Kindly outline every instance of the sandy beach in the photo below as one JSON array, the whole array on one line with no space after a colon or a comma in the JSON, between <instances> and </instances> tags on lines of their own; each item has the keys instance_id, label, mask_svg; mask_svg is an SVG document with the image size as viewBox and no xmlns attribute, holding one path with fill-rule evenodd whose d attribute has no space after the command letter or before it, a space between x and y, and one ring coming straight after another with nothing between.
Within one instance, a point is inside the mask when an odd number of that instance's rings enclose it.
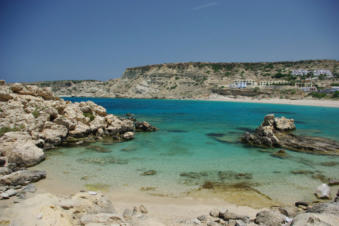
<instances>
[{"instance_id":1,"label":"sandy beach","mask_svg":"<svg viewBox=\"0 0 339 226\"><path fill-rule=\"evenodd\" d=\"M247 97L241 97L233 98L215 94L213 94L206 98L199 98L194 100L198 100L219 101L232 102L236 102L255 103L276 104L298 105L303 106L309 106L328 107L332 107L339 108L339 101L337 100L332 100L324 99L320 100L314 99L300 99L296 100L288 99L280 99L276 98L264 99L259 99Z\"/></svg>"}]
</instances>

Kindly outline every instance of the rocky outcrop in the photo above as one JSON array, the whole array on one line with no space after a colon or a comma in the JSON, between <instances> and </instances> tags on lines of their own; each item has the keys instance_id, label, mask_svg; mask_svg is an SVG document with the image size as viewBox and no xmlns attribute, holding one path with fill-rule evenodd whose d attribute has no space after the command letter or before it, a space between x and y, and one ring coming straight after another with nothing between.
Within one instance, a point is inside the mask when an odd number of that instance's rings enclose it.
<instances>
[{"instance_id":1,"label":"rocky outcrop","mask_svg":"<svg viewBox=\"0 0 339 226\"><path fill-rule=\"evenodd\" d=\"M305 136L296 135L292 133L295 128L294 119L286 119L285 117L277 118L272 114L270 114L265 116L264 120L262 123L253 133L247 132L245 134L241 139L244 143L255 146L268 147L278 147L285 148L290 150L309 153L314 154L335 155L339 155L339 143L335 141L326 138Z\"/></svg>"},{"instance_id":2,"label":"rocky outcrop","mask_svg":"<svg viewBox=\"0 0 339 226\"><path fill-rule=\"evenodd\" d=\"M39 226L52 225L68 226L75 225L87 225L85 226L96 225L98 226L111 225L164 225L148 215L145 207L140 208L134 207L132 212L129 208L124 211L115 209L111 201L104 196L103 194L95 192L81 192L68 197L59 197L48 193L36 195L33 197L16 204L11 208L6 209L0 222L8 222L8 225L35 225Z\"/></svg>"},{"instance_id":3,"label":"rocky outcrop","mask_svg":"<svg viewBox=\"0 0 339 226\"><path fill-rule=\"evenodd\" d=\"M107 137L121 141L133 140L135 131L141 131L146 132L155 131L155 128L148 123L115 116L111 114L107 114L106 109L98 105L91 101L76 103L65 101L53 95L50 89L16 83L11 85L4 84L0 86L0 155L1 159L0 174L0 182L9 185L8 183L17 184L17 180L22 181L18 184L33 182L35 177L31 178L31 171L14 171L35 165L45 159L44 150L53 148L60 145L70 144L78 144L86 142L92 142ZM39 179L44 178L46 176L40 175Z\"/></svg>"}]
</instances>

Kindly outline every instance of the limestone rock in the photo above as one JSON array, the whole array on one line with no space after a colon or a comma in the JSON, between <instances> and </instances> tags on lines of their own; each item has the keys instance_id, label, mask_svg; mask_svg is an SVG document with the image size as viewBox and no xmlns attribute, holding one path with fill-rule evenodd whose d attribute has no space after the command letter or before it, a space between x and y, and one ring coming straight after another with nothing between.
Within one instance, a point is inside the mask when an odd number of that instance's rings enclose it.
<instances>
[{"instance_id":1,"label":"limestone rock","mask_svg":"<svg viewBox=\"0 0 339 226\"><path fill-rule=\"evenodd\" d=\"M8 163L15 163L19 166L32 166L42 161L45 157L43 151L35 145L35 143L27 132L8 132L0 138L0 143L2 143L2 147L0 150L8 159Z\"/></svg>"},{"instance_id":2,"label":"limestone rock","mask_svg":"<svg viewBox=\"0 0 339 226\"><path fill-rule=\"evenodd\" d=\"M46 172L37 170L20 170L10 174L0 177L0 185L10 185L14 186L19 185L25 185L31 182L36 182L46 177Z\"/></svg>"},{"instance_id":3,"label":"limestone rock","mask_svg":"<svg viewBox=\"0 0 339 226\"><path fill-rule=\"evenodd\" d=\"M294 123L294 119L288 119L284 117L280 117L282 118L274 118L274 126L277 130L284 131L290 131L296 129L296 127Z\"/></svg>"},{"instance_id":4,"label":"limestone rock","mask_svg":"<svg viewBox=\"0 0 339 226\"><path fill-rule=\"evenodd\" d=\"M326 184L322 184L318 186L315 193L316 197L320 199L329 199L330 197L330 187Z\"/></svg>"},{"instance_id":5,"label":"limestone rock","mask_svg":"<svg viewBox=\"0 0 339 226\"><path fill-rule=\"evenodd\" d=\"M63 139L67 136L68 132L68 130L64 125L60 125L52 122L46 122L43 130L40 134L40 138L44 139L45 141L46 142L57 145L61 143Z\"/></svg>"},{"instance_id":6,"label":"limestone rock","mask_svg":"<svg viewBox=\"0 0 339 226\"><path fill-rule=\"evenodd\" d=\"M116 214L104 213L100 213L96 214L87 214L81 217L80 222L85 225L91 223L103 223L108 224L108 223L112 224L113 223L120 224L124 222L120 216Z\"/></svg>"},{"instance_id":7,"label":"limestone rock","mask_svg":"<svg viewBox=\"0 0 339 226\"><path fill-rule=\"evenodd\" d=\"M125 132L122 137L124 138L122 139L129 140L130 140L134 138L134 132Z\"/></svg>"},{"instance_id":8,"label":"limestone rock","mask_svg":"<svg viewBox=\"0 0 339 226\"><path fill-rule=\"evenodd\" d=\"M293 220L291 224L291 226L331 226L331 224L329 224L319 218L316 214L304 213L296 216Z\"/></svg>"},{"instance_id":9,"label":"limestone rock","mask_svg":"<svg viewBox=\"0 0 339 226\"><path fill-rule=\"evenodd\" d=\"M266 210L260 212L256 215L255 222L257 224L259 224L267 226L279 226L285 223L287 223L287 220L285 216L277 212L270 211Z\"/></svg>"},{"instance_id":10,"label":"limestone rock","mask_svg":"<svg viewBox=\"0 0 339 226\"><path fill-rule=\"evenodd\" d=\"M151 132L156 131L156 128L148 123L149 122L142 121L144 122L137 122L135 123L136 131Z\"/></svg>"},{"instance_id":11,"label":"limestone rock","mask_svg":"<svg viewBox=\"0 0 339 226\"><path fill-rule=\"evenodd\" d=\"M260 126L252 133L246 132L242 138L241 137L242 142L246 143L250 145L264 147L280 147L295 151L317 154L335 155L339 155L339 142L325 138L317 137L304 136L296 135L290 132L290 131L295 129L294 120L292 119L287 119L283 117L279 118L275 118L273 114L270 114L265 116L264 120Z\"/></svg>"}]
</instances>

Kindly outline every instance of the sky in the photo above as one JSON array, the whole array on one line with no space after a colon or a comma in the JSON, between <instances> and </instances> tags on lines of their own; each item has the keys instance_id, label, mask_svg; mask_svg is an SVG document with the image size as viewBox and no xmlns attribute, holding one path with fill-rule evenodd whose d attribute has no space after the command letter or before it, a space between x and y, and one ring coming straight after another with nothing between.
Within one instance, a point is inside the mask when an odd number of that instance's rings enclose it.
<instances>
[{"instance_id":1,"label":"sky","mask_svg":"<svg viewBox=\"0 0 339 226\"><path fill-rule=\"evenodd\" d=\"M0 78L10 82L26 82L52 80L85 79L107 80L120 77L126 68L151 64L178 62L252 62L315 59L339 59L339 0L166 0L25 0L0 0Z\"/></svg>"}]
</instances>

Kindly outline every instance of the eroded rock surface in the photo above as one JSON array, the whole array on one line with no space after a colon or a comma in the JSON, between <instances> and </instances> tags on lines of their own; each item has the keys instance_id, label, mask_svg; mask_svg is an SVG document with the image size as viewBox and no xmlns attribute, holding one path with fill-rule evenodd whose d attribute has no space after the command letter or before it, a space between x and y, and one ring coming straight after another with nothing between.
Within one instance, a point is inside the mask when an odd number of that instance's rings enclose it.
<instances>
[{"instance_id":1,"label":"eroded rock surface","mask_svg":"<svg viewBox=\"0 0 339 226\"><path fill-rule=\"evenodd\" d=\"M94 142L100 139L107 138L114 139L118 141L125 141L133 139L136 131L150 132L157 130L147 122L139 122L134 119L121 118L111 114L107 114L106 109L98 105L91 101L76 103L65 101L53 95L49 88L40 88L36 86L15 83L10 85L2 84L0 87L0 183L8 186L25 185L46 177L46 173L25 170L25 167L29 167L37 164L45 159L44 150L54 148L60 145L75 144L75 145L87 142ZM6 194L13 195L10 189L6 189Z\"/></svg>"},{"instance_id":2,"label":"eroded rock surface","mask_svg":"<svg viewBox=\"0 0 339 226\"><path fill-rule=\"evenodd\" d=\"M293 134L292 131L296 129L293 119L288 119L284 117L278 118L275 117L273 113L265 116L264 120L260 126L252 133L246 132L242 138L242 142L251 145L255 146L268 147L280 147L295 151L310 153L315 154L335 155L339 155L339 142L325 138L318 137L302 136Z\"/></svg>"}]
</instances>

